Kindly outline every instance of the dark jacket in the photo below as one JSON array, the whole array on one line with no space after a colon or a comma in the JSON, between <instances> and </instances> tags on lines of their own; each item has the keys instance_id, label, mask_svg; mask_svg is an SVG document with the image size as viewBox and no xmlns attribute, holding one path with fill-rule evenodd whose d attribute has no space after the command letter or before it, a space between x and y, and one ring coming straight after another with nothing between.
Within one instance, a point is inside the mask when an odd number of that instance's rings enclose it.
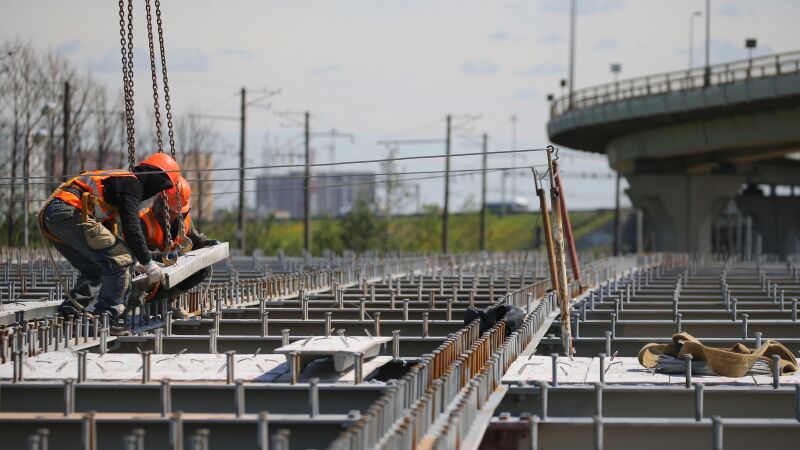
<instances>
[{"instance_id":1,"label":"dark jacket","mask_svg":"<svg viewBox=\"0 0 800 450\"><path fill-rule=\"evenodd\" d=\"M150 262L151 258L150 253L147 248L146 239L141 228L138 214L141 201L149 198L160 192L173 186L166 173L144 166L138 166L134 168L135 177L112 177L104 183L103 194L105 201L117 208L124 240L139 263L144 265Z\"/></svg>"}]
</instances>

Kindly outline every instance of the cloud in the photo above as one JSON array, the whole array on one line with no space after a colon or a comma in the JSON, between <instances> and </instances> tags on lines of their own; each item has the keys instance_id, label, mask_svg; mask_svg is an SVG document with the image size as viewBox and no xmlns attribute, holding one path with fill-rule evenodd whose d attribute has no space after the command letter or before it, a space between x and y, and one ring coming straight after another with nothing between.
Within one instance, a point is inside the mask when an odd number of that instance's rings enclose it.
<instances>
[{"instance_id":1,"label":"cloud","mask_svg":"<svg viewBox=\"0 0 800 450\"><path fill-rule=\"evenodd\" d=\"M495 31L488 36L488 39L494 41L507 41L511 39L511 34L507 31Z\"/></svg>"},{"instance_id":2,"label":"cloud","mask_svg":"<svg viewBox=\"0 0 800 450\"><path fill-rule=\"evenodd\" d=\"M525 88L525 89L518 90L514 96L514 100L523 100L527 101L529 100L540 99L541 95L536 89L530 88Z\"/></svg>"},{"instance_id":3,"label":"cloud","mask_svg":"<svg viewBox=\"0 0 800 450\"><path fill-rule=\"evenodd\" d=\"M461 67L461 72L465 74L474 75L489 75L497 73L500 68L501 67L497 64L486 61L465 61Z\"/></svg>"},{"instance_id":4,"label":"cloud","mask_svg":"<svg viewBox=\"0 0 800 450\"><path fill-rule=\"evenodd\" d=\"M732 17L738 17L753 16L753 11L747 8L743 9L740 9L739 6L734 3L729 2L722 5L717 9L717 13L723 16Z\"/></svg>"},{"instance_id":5,"label":"cloud","mask_svg":"<svg viewBox=\"0 0 800 450\"><path fill-rule=\"evenodd\" d=\"M619 46L619 42L612 38L606 38L601 40L594 46L594 50L600 51L614 49Z\"/></svg>"},{"instance_id":6,"label":"cloud","mask_svg":"<svg viewBox=\"0 0 800 450\"><path fill-rule=\"evenodd\" d=\"M577 15L603 14L621 10L624 8L622 0L582 0L576 3L576 11ZM567 0L541 0L539 8L540 12L549 13L570 13L570 2Z\"/></svg>"},{"instance_id":7,"label":"cloud","mask_svg":"<svg viewBox=\"0 0 800 450\"><path fill-rule=\"evenodd\" d=\"M209 61L204 51L196 48L180 48L166 53L168 59L167 63L169 70L196 72L201 72L207 70L209 67Z\"/></svg>"},{"instance_id":8,"label":"cloud","mask_svg":"<svg viewBox=\"0 0 800 450\"><path fill-rule=\"evenodd\" d=\"M324 64L326 65L315 66L310 69L310 73L313 75L321 75L335 73L339 71L340 67L334 64Z\"/></svg>"},{"instance_id":9,"label":"cloud","mask_svg":"<svg viewBox=\"0 0 800 450\"><path fill-rule=\"evenodd\" d=\"M229 56L237 58L243 61L249 61L255 59L255 54L254 54L248 50L241 48L226 48L221 50L221 53L226 56Z\"/></svg>"},{"instance_id":10,"label":"cloud","mask_svg":"<svg viewBox=\"0 0 800 450\"><path fill-rule=\"evenodd\" d=\"M528 76L545 75L553 75L564 74L567 69L566 65L562 64L556 64L542 63L536 65L529 69L527 69L517 72L518 75Z\"/></svg>"},{"instance_id":11,"label":"cloud","mask_svg":"<svg viewBox=\"0 0 800 450\"><path fill-rule=\"evenodd\" d=\"M202 50L193 48L178 48L167 51L167 66L169 71L190 72L202 72L207 70L210 65L207 56ZM90 61L90 67L99 72L112 72L121 71L121 54L120 49L117 48L107 51L100 60ZM139 71L143 70L150 71L150 64L149 53L143 48L135 47L133 51L134 63L134 70ZM157 60L157 67L160 73L159 64ZM160 57L156 54L157 59Z\"/></svg>"},{"instance_id":12,"label":"cloud","mask_svg":"<svg viewBox=\"0 0 800 450\"><path fill-rule=\"evenodd\" d=\"M90 62L90 68L99 72L112 72L121 71L122 64L121 59L121 52L119 48L108 50L99 60ZM149 57L147 52L141 48L135 47L133 51L134 61L134 70L141 70L147 67L149 71Z\"/></svg>"},{"instance_id":13,"label":"cloud","mask_svg":"<svg viewBox=\"0 0 800 450\"><path fill-rule=\"evenodd\" d=\"M63 55L73 54L80 50L83 47L81 42L78 40L70 40L59 45L56 49L57 52Z\"/></svg>"},{"instance_id":14,"label":"cloud","mask_svg":"<svg viewBox=\"0 0 800 450\"><path fill-rule=\"evenodd\" d=\"M555 44L560 43L564 41L564 37L562 34L558 33L553 33L545 36L541 38L541 42L548 44Z\"/></svg>"}]
</instances>

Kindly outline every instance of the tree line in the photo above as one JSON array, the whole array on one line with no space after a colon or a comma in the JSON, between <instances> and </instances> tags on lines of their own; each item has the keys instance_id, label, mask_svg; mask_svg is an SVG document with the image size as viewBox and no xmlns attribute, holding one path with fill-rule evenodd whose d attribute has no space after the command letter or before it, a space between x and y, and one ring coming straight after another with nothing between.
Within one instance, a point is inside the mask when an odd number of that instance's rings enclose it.
<instances>
[{"instance_id":1,"label":"tree line","mask_svg":"<svg viewBox=\"0 0 800 450\"><path fill-rule=\"evenodd\" d=\"M0 43L0 158L7 162L0 167L0 215L2 222L0 245L18 246L24 244L23 235L30 235L29 245L40 241L35 225L35 216L42 202L66 176L89 170L128 167L122 87L112 89L102 83L87 70L79 69L54 50L39 51L29 42L17 39ZM177 117L175 124L177 157L187 166L201 167L211 161L206 157L222 145L220 135L209 122L190 115ZM139 157L155 149L154 117L137 116L137 152L146 149ZM211 192L212 177L210 172L188 172L194 195ZM212 211L202 211L207 202L198 202L199 214L205 217ZM28 233L25 233L24 219L26 208L28 212Z\"/></svg>"}]
</instances>

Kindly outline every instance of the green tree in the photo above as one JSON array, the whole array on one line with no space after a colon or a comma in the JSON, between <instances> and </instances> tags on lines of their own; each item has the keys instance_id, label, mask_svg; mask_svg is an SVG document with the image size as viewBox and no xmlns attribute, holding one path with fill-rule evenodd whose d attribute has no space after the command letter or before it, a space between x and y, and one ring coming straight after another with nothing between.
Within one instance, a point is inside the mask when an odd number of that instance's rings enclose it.
<instances>
[{"instance_id":1,"label":"green tree","mask_svg":"<svg viewBox=\"0 0 800 450\"><path fill-rule=\"evenodd\" d=\"M369 250L386 249L387 245L384 238L386 235L385 229L386 225L386 221L375 215L369 203L359 197L349 213L345 215L341 222L341 240L345 248L359 252L363 252Z\"/></svg>"},{"instance_id":2,"label":"green tree","mask_svg":"<svg viewBox=\"0 0 800 450\"><path fill-rule=\"evenodd\" d=\"M314 224L316 229L313 234L312 245L313 254L317 255L321 255L326 249L338 254L342 252L345 248L342 238L342 230L336 220L328 216Z\"/></svg>"}]
</instances>

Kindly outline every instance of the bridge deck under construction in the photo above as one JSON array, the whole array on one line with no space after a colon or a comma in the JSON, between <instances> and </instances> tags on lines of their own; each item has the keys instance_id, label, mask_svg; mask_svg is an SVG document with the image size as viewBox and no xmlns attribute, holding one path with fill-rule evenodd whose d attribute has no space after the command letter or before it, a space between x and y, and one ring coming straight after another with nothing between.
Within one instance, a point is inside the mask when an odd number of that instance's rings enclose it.
<instances>
[{"instance_id":1,"label":"bridge deck under construction","mask_svg":"<svg viewBox=\"0 0 800 450\"><path fill-rule=\"evenodd\" d=\"M165 304L146 305L129 316L135 335L111 337L101 319L56 317L54 307L62 289L45 258L33 251L9 255L0 271L2 307L0 314L0 434L8 448L53 449L120 449L329 448L553 448L640 448L644 438L650 448L755 448L766 439L793 447L800 437L800 377L762 373L736 379L695 375L655 373L641 367L634 356L648 342L668 342L674 332L687 331L711 346L729 347L740 341L751 347L775 338L795 351L800 337L797 319L798 271L792 263L740 263L665 255L614 258L584 262L584 288L571 283L576 357L562 357L558 302L549 289L545 258L514 253L377 259L287 258L232 258L214 265L211 281L182 296L179 303L196 317L172 321ZM464 309L513 304L526 312L522 327L508 334L502 322L481 335L476 322L464 325ZM61 271L69 277L71 268L62 263Z\"/></svg>"}]
</instances>

